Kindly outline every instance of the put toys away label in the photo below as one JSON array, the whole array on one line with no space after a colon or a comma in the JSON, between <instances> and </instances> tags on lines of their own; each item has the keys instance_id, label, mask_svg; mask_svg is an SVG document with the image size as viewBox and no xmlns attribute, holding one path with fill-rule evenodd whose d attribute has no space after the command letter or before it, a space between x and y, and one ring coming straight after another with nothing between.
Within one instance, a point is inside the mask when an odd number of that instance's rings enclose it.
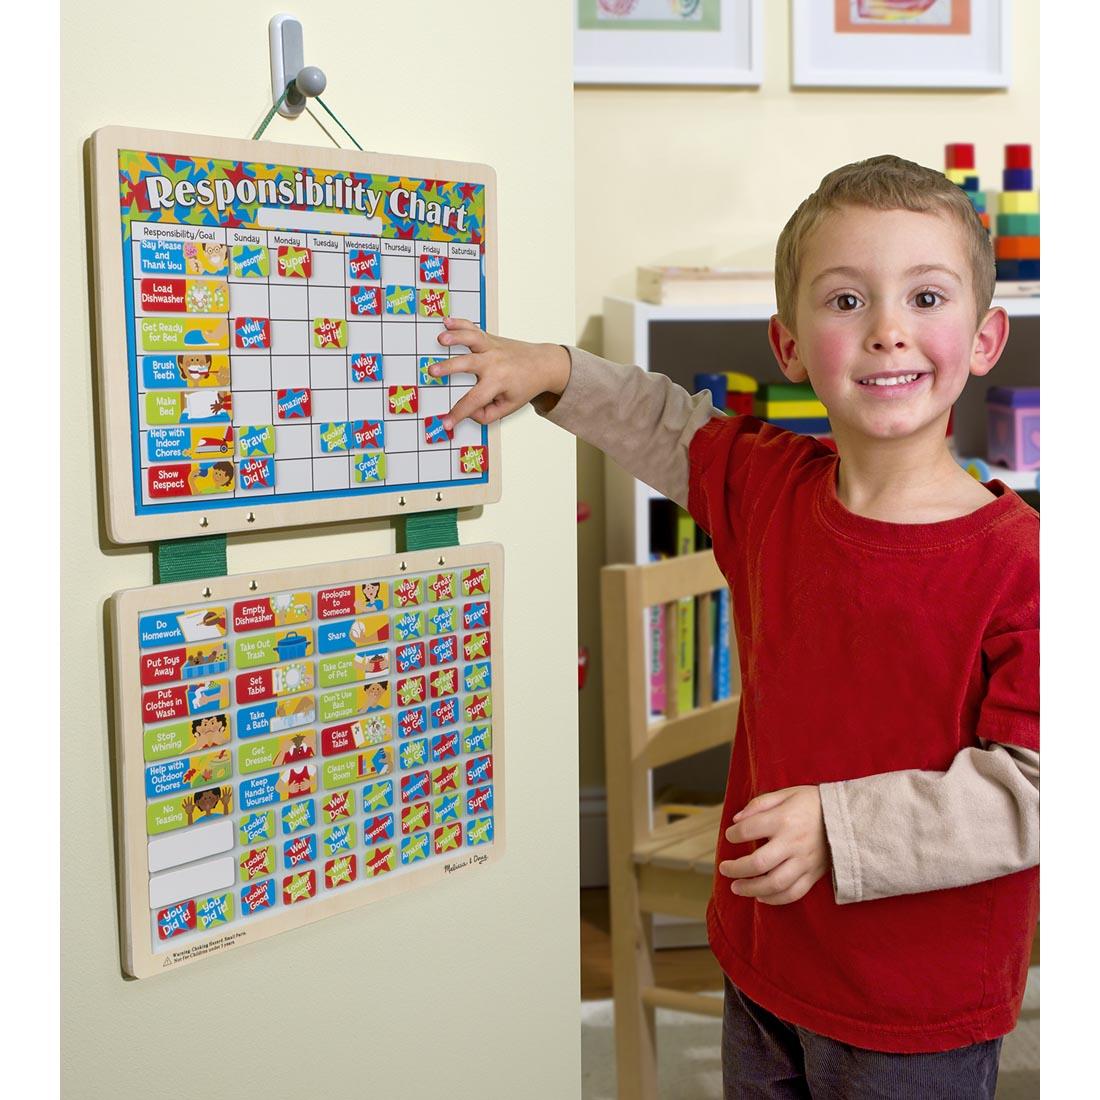
<instances>
[{"instance_id":1,"label":"put toys away label","mask_svg":"<svg viewBox=\"0 0 1100 1100\"><path fill-rule=\"evenodd\" d=\"M129 623L134 645L125 670L141 701L128 725L141 746L140 782L123 797L140 818L142 880L148 882L147 906L134 915L150 953L181 951L229 928L262 928L265 918L292 909L306 921L336 895L369 900L386 883L459 861L465 848L492 848L500 812L498 745L494 745L492 619L500 613L495 570L488 561L440 568L436 553L422 553L427 568L372 574L367 561L326 568L344 572L320 583L307 576L279 591L240 591L229 596L141 610Z\"/></svg>"}]
</instances>

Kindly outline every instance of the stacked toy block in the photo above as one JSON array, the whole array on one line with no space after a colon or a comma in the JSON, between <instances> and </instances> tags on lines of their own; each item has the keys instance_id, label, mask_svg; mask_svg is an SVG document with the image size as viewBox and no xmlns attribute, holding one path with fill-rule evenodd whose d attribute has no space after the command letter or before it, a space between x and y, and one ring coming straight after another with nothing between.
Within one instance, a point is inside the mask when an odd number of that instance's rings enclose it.
<instances>
[{"instance_id":1,"label":"stacked toy block","mask_svg":"<svg viewBox=\"0 0 1100 1100\"><path fill-rule=\"evenodd\" d=\"M1040 391L1038 387L1003 387L993 386L987 392L987 461L1015 470L1037 470L1040 466Z\"/></svg>"},{"instance_id":2,"label":"stacked toy block","mask_svg":"<svg viewBox=\"0 0 1100 1100\"><path fill-rule=\"evenodd\" d=\"M831 430L825 406L818 400L811 386L807 383L762 384L757 391L754 406L754 415L782 428L802 434L819 436L828 434Z\"/></svg>"},{"instance_id":3,"label":"stacked toy block","mask_svg":"<svg viewBox=\"0 0 1100 1100\"><path fill-rule=\"evenodd\" d=\"M964 190L976 210L983 225L988 231L991 227L990 215L987 209L987 197L985 192L980 189L980 180L976 172L974 148L973 143L955 143L946 145L946 165L945 176Z\"/></svg>"},{"instance_id":4,"label":"stacked toy block","mask_svg":"<svg viewBox=\"0 0 1100 1100\"><path fill-rule=\"evenodd\" d=\"M723 410L732 415L743 414L752 414L754 410L754 397L758 388L757 380L745 374L736 372L723 372L719 373L699 373L694 376L694 392L710 391L715 410Z\"/></svg>"},{"instance_id":5,"label":"stacked toy block","mask_svg":"<svg viewBox=\"0 0 1100 1100\"><path fill-rule=\"evenodd\" d=\"M1038 192L1034 188L1031 160L1031 146L1027 144L1007 144L1005 148L1005 165L1003 171L1003 187L996 223L995 253L997 280L1002 281L1027 282L1040 280L1040 241Z\"/></svg>"}]
</instances>

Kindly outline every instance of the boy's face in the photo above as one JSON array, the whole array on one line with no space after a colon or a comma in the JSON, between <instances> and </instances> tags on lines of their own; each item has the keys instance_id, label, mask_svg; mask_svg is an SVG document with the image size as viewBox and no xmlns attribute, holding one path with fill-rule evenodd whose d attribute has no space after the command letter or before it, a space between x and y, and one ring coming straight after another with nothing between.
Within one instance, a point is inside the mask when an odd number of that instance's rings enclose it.
<instances>
[{"instance_id":1,"label":"boy's face","mask_svg":"<svg viewBox=\"0 0 1100 1100\"><path fill-rule=\"evenodd\" d=\"M775 319L770 330L774 350L788 379L809 382L826 408L837 440L896 440L924 434L944 439L948 414L970 374L983 375L994 366L1007 336L1007 320L1002 310L992 310L978 328L971 269L961 229L940 214L852 207L831 214L807 240L800 275L796 309L797 337Z\"/></svg>"}]
</instances>

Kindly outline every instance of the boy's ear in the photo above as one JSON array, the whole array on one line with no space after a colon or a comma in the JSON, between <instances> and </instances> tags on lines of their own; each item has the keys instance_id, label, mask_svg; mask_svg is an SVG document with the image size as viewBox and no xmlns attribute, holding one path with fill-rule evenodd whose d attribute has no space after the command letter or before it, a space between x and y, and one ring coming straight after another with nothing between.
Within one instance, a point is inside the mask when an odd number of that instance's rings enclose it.
<instances>
[{"instance_id":1,"label":"boy's ear","mask_svg":"<svg viewBox=\"0 0 1100 1100\"><path fill-rule=\"evenodd\" d=\"M799 356L796 336L784 325L777 314L770 317L768 335L772 351L783 374L792 382L805 382L808 376Z\"/></svg>"},{"instance_id":2,"label":"boy's ear","mask_svg":"<svg viewBox=\"0 0 1100 1100\"><path fill-rule=\"evenodd\" d=\"M1001 307L993 307L987 313L976 333L970 366L970 373L979 377L988 373L1000 358L1009 334L1009 320L1006 311Z\"/></svg>"}]
</instances>

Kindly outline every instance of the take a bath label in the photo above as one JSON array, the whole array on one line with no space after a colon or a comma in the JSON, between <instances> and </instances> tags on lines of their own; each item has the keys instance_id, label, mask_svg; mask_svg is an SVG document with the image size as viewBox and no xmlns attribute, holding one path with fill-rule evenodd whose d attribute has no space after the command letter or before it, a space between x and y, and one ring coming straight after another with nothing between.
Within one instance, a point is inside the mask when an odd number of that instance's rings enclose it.
<instances>
[{"instance_id":1,"label":"take a bath label","mask_svg":"<svg viewBox=\"0 0 1100 1100\"><path fill-rule=\"evenodd\" d=\"M499 552L471 562L470 548L441 568L439 551L281 572L277 590L247 578L215 579L217 595L201 598L204 581L163 587L163 593L186 587L187 598L168 605L155 589L122 594L145 599L119 628L129 639L119 658L125 682L119 697L137 701L123 723L140 756L140 770L124 780L124 801L136 820L129 826L131 875L143 885L141 903L130 911L132 940L153 956L190 959L214 936L255 935L271 917L293 910L296 923L327 914L337 896L359 904L423 875L442 877L485 862L483 853L497 851L501 814L498 664L490 639L500 620Z\"/></svg>"}]
</instances>

